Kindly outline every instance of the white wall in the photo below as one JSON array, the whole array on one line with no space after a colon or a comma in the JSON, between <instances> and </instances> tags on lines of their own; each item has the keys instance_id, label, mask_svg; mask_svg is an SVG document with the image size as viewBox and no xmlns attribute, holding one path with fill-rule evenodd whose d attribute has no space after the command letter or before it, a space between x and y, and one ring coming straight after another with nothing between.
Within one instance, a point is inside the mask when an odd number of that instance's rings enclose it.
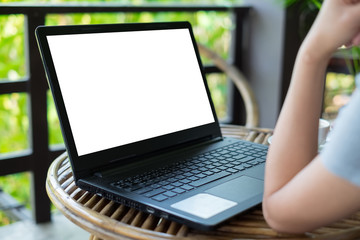
<instances>
[{"instance_id":1,"label":"white wall","mask_svg":"<svg viewBox=\"0 0 360 240\"><path fill-rule=\"evenodd\" d=\"M274 128L279 112L279 104L281 85L280 83L282 71L283 42L285 14L285 10L280 5L278 0L243 0L244 4L252 6L253 10L250 16L250 35L249 52L250 62L246 63L248 70L246 74L253 88L259 105L260 115L260 127L265 127Z\"/></svg>"}]
</instances>

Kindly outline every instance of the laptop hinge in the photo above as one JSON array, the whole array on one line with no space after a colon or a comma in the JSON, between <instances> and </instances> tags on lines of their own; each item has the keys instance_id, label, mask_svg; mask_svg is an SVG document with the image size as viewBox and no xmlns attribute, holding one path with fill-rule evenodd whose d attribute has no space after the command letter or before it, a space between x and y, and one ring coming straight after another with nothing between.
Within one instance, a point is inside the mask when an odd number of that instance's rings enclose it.
<instances>
[{"instance_id":1,"label":"laptop hinge","mask_svg":"<svg viewBox=\"0 0 360 240\"><path fill-rule=\"evenodd\" d=\"M173 154L180 153L185 150L189 152L193 149L208 145L220 141L224 138L220 137L212 138L207 137L208 140L204 141L204 138L199 139L181 144L171 148L171 149L167 148L165 151L164 149L150 153L142 155L136 156L131 156L128 158L124 158L118 159L111 164L111 166L107 166L105 169L101 169L93 174L94 176L99 177L103 177L112 175L118 172L120 168L127 167L131 168L133 166L138 168L139 164L138 160L149 159L166 157L167 154Z\"/></svg>"}]
</instances>

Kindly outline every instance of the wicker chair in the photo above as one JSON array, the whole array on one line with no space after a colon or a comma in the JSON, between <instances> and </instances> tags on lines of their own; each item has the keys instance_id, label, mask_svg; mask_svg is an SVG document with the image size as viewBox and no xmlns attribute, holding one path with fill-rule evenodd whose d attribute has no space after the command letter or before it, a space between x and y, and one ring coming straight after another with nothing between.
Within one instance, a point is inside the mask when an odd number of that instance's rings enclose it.
<instances>
[{"instance_id":1,"label":"wicker chair","mask_svg":"<svg viewBox=\"0 0 360 240\"><path fill-rule=\"evenodd\" d=\"M226 74L228 78L232 81L239 91L245 105L246 115L246 122L245 127L257 127L259 124L259 116L258 105L253 91L246 78L239 69L234 66L229 64L215 52L201 44L198 43L198 48L201 55L209 59L221 70Z\"/></svg>"}]
</instances>

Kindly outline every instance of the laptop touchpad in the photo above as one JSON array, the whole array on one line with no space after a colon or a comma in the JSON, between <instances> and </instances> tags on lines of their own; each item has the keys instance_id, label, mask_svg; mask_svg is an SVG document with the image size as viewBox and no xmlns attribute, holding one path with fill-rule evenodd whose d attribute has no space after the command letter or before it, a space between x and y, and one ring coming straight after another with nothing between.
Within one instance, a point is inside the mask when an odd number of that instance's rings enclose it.
<instances>
[{"instance_id":1,"label":"laptop touchpad","mask_svg":"<svg viewBox=\"0 0 360 240\"><path fill-rule=\"evenodd\" d=\"M264 183L263 181L258 179L247 176L241 176L230 181L222 184L207 190L205 192L210 194L241 203L243 201L251 198L255 196L263 193Z\"/></svg>"},{"instance_id":2,"label":"laptop touchpad","mask_svg":"<svg viewBox=\"0 0 360 240\"><path fill-rule=\"evenodd\" d=\"M229 200L224 199L219 197L204 193L200 193L171 205L171 207L175 208L202 218L206 219L211 217L232 207L237 205L237 203Z\"/></svg>"},{"instance_id":3,"label":"laptop touchpad","mask_svg":"<svg viewBox=\"0 0 360 240\"><path fill-rule=\"evenodd\" d=\"M171 205L171 207L175 208L205 219L209 218L217 214L237 205L237 204L263 193L263 181L250 177L246 176L242 176L220 185L209 189L204 192L206 193L201 193L178 202Z\"/></svg>"}]
</instances>

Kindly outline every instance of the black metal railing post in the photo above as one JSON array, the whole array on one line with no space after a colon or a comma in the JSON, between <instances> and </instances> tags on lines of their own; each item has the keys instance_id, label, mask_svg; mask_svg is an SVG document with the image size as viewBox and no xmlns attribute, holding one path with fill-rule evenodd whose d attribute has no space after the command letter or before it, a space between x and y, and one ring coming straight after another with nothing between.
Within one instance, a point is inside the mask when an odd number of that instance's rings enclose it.
<instances>
[{"instance_id":1,"label":"black metal railing post","mask_svg":"<svg viewBox=\"0 0 360 240\"><path fill-rule=\"evenodd\" d=\"M247 68L244 63L244 59L249 59L248 48L249 48L247 39L249 36L248 27L249 29L248 17L249 11L244 11L244 9L233 9L233 21L235 27L232 34L232 48L230 52L231 56L232 62L236 67L242 71L245 76L247 75ZM244 125L246 121L246 111L240 111L245 109L244 103L238 90L233 86L231 90L231 106L230 104L231 123L234 124Z\"/></svg>"},{"instance_id":2,"label":"black metal railing post","mask_svg":"<svg viewBox=\"0 0 360 240\"><path fill-rule=\"evenodd\" d=\"M32 177L31 186L32 208L35 221L38 223L50 221L50 202L45 190L44 189L44 184L46 180L46 174L50 163L49 158L47 110L47 92L48 88L41 60L37 46L36 40L34 36L36 27L45 24L45 13L33 12L26 15L26 27L28 56L29 76L29 90L30 100L29 109L30 107L29 115L31 130L30 134L32 151L31 166Z\"/></svg>"}]
</instances>

